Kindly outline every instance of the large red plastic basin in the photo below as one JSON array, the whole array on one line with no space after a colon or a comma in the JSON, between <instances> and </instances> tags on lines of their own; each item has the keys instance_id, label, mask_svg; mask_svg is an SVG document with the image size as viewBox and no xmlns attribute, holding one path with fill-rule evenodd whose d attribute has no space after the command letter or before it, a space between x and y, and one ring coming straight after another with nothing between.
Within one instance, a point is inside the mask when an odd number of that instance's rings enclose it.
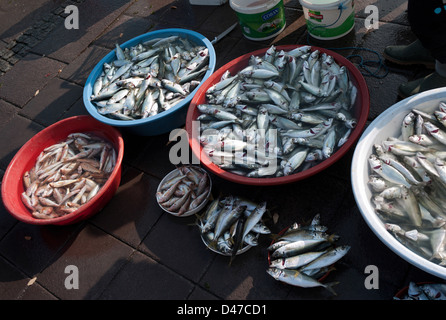
<instances>
[{"instance_id":1,"label":"large red plastic basin","mask_svg":"<svg viewBox=\"0 0 446 320\"><path fill-rule=\"evenodd\" d=\"M312 51L316 50L331 55L340 66L345 66L349 71L350 80L357 87L358 91L356 102L353 108L353 114L358 121L347 142L330 157L311 168L288 176L268 178L251 178L231 173L220 168L209 159L205 154L201 152L202 147L198 139L193 137L193 129L192 122L201 114L197 106L206 102L206 90L214 84L220 81L221 77L227 70L233 75L248 65L249 60L251 56L263 56L268 48L261 49L241 56L231 61L212 74L199 89L192 100L188 110L186 121L186 128L189 138L189 143L194 154L197 158L201 160L201 164L216 175L222 178L239 184L265 186L286 184L302 180L322 171L340 159L354 144L358 139L364 128L369 114L370 104L370 97L367 85L364 78L358 69L348 60L342 56L332 51L322 48L316 47L312 47ZM284 45L275 47L277 51L283 50L289 51L301 45Z\"/></svg>"},{"instance_id":2,"label":"large red plastic basin","mask_svg":"<svg viewBox=\"0 0 446 320\"><path fill-rule=\"evenodd\" d=\"M121 178L121 169L124 150L124 143L120 132L116 129L108 125L102 123L89 116L75 116L60 121L44 129L31 138L16 154L8 166L3 178L1 192L4 205L11 215L17 219L26 223L38 225L66 225L75 223L88 218L96 213L103 208L108 201L113 197L119 186ZM114 147L117 153L117 161L115 167L106 183L102 186L97 195L77 210L63 216L51 219L38 219L33 217L30 211L23 203L20 196L24 192L23 177L24 172L31 169L35 164L36 159L43 149L61 141L66 139L69 134L76 132L89 132L109 141Z\"/></svg>"}]
</instances>

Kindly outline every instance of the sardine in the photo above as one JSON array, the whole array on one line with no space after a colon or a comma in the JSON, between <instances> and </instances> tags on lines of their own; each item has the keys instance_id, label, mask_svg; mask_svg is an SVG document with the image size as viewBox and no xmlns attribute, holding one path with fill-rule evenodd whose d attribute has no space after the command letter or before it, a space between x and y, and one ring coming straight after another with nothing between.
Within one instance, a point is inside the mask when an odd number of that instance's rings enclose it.
<instances>
[{"instance_id":1,"label":"sardine","mask_svg":"<svg viewBox=\"0 0 446 320\"><path fill-rule=\"evenodd\" d=\"M326 288L328 290L333 294L336 295L336 292L331 288L339 282L333 282L324 284L309 276L304 273L300 272L296 270L282 269L272 268L268 268L267 273L277 280L291 285L305 288L320 287Z\"/></svg>"},{"instance_id":2,"label":"sardine","mask_svg":"<svg viewBox=\"0 0 446 320\"><path fill-rule=\"evenodd\" d=\"M213 156L212 161L223 169L248 177L265 178L292 174L305 170L310 166L308 162L301 165L288 165L286 172L272 169L280 166L284 155L290 154L297 146L297 141L291 141L287 138L315 138L311 141L299 141L299 143L308 147L308 154L318 155L311 160L311 166L318 164L333 154L348 141L357 122L349 110L357 101L357 89L350 80L348 71L325 54L320 54L317 50L311 51L309 46L299 47L288 52L282 50L278 53L273 45L262 56L251 56L248 64L236 73L225 72L224 76L206 90L206 100L196 107L206 118L199 117L201 133L206 128L215 128L219 130L225 130L237 125L239 129L235 136L243 142L248 141L260 150L266 150L274 155L276 163L265 168L259 168L255 160L247 166L234 162L238 157L223 162ZM274 132L273 136L276 141L266 138L266 132ZM250 145L246 144L245 152L249 151ZM234 120L233 124L221 122ZM337 81L338 73L341 81ZM323 153L326 157L318 157ZM342 92L347 89L349 94ZM199 139L206 143L206 139Z\"/></svg>"},{"instance_id":3,"label":"sardine","mask_svg":"<svg viewBox=\"0 0 446 320\"><path fill-rule=\"evenodd\" d=\"M96 79L93 86L93 93L90 99L93 105L97 107L99 113L107 117L124 121L147 118L169 109L182 101L196 85L191 85L197 81L200 82L206 73L209 60L209 50L200 45L195 45L178 36L172 36L164 38L158 38L154 41L149 40L124 49L115 43L116 59L110 63L103 63L103 74ZM149 92L157 95L156 100L150 103L146 97L151 98ZM179 96L165 94L164 90L168 93L178 94ZM123 90L135 89L131 93ZM186 60L188 56L193 58Z\"/></svg>"}]
</instances>

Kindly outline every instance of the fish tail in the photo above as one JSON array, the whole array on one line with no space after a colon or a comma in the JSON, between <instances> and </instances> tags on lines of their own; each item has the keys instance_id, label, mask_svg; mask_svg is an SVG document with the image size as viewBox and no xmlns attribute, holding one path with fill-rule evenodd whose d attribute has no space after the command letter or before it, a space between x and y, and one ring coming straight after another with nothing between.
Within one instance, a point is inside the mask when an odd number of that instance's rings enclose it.
<instances>
[{"instance_id":1,"label":"fish tail","mask_svg":"<svg viewBox=\"0 0 446 320\"><path fill-rule=\"evenodd\" d=\"M218 239L214 239L208 243L208 248L211 248L216 250L217 246Z\"/></svg>"},{"instance_id":2,"label":"fish tail","mask_svg":"<svg viewBox=\"0 0 446 320\"><path fill-rule=\"evenodd\" d=\"M232 263L233 259L234 261L235 255L231 255L228 265L230 267Z\"/></svg>"},{"instance_id":3,"label":"fish tail","mask_svg":"<svg viewBox=\"0 0 446 320\"><path fill-rule=\"evenodd\" d=\"M203 222L202 224L201 219L202 217L197 213L194 214L196 218L194 222L187 225L194 226L198 226L199 228L203 227Z\"/></svg>"},{"instance_id":4,"label":"fish tail","mask_svg":"<svg viewBox=\"0 0 446 320\"><path fill-rule=\"evenodd\" d=\"M333 282L331 282L324 285L324 287L334 295L337 296L337 294L332 287L336 285L340 283L337 281Z\"/></svg>"},{"instance_id":5,"label":"fish tail","mask_svg":"<svg viewBox=\"0 0 446 320\"><path fill-rule=\"evenodd\" d=\"M269 233L269 237L275 242L283 235L281 234L275 234L271 233L270 235Z\"/></svg>"}]
</instances>

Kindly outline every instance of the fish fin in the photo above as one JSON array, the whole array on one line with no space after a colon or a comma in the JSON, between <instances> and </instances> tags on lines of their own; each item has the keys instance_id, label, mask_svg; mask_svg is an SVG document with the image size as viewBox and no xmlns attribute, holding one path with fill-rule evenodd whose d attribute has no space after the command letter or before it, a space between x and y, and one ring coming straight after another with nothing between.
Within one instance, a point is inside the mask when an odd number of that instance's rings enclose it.
<instances>
[{"instance_id":1,"label":"fish fin","mask_svg":"<svg viewBox=\"0 0 446 320\"><path fill-rule=\"evenodd\" d=\"M340 238L340 236L335 234L331 234L328 238L328 240L331 244L332 243L336 241Z\"/></svg>"},{"instance_id":2,"label":"fish fin","mask_svg":"<svg viewBox=\"0 0 446 320\"><path fill-rule=\"evenodd\" d=\"M333 295L337 296L337 293L334 291L333 286L337 285L338 283L339 285L339 281L334 281L336 282L331 282L324 285L325 288L330 291Z\"/></svg>"}]
</instances>

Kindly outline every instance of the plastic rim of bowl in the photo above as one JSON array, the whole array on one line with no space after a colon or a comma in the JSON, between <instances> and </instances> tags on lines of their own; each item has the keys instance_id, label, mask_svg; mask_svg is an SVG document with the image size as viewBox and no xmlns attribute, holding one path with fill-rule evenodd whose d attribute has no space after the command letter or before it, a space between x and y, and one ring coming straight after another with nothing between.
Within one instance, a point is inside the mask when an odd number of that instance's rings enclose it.
<instances>
[{"instance_id":1,"label":"plastic rim of bowl","mask_svg":"<svg viewBox=\"0 0 446 320\"><path fill-rule=\"evenodd\" d=\"M181 215L178 215L178 213L169 211L160 204L157 198L157 202L160 208L164 211L176 217L188 217L193 215L199 212L205 207L209 200L212 190L212 181L209 175L205 170L200 167L196 166L192 166L197 169L198 169L202 172L205 173L209 181L209 190L207 194L206 199L201 202L199 206L192 210L188 211ZM162 186L168 179L173 178L179 175L178 169L175 169L167 174L159 184L156 192L159 192Z\"/></svg>"},{"instance_id":2,"label":"plastic rim of bowl","mask_svg":"<svg viewBox=\"0 0 446 320\"><path fill-rule=\"evenodd\" d=\"M367 157L371 153L373 144L385 126L387 121L394 121L397 116L413 108L422 104L434 106L435 103L446 100L446 88L441 88L424 92L405 99L395 104L387 109L371 122L360 138L354 152L351 167L351 180L354 196L358 207L364 219L370 228L381 241L395 253L402 258L422 270L441 278L446 279L446 268L430 261L422 257L403 245L386 230L384 224L376 214L367 193L368 188L367 184L369 173L369 166L367 162Z\"/></svg>"},{"instance_id":3,"label":"plastic rim of bowl","mask_svg":"<svg viewBox=\"0 0 446 320\"><path fill-rule=\"evenodd\" d=\"M198 86L180 103L171 108L156 115L143 119L139 119L128 121L118 120L109 118L98 113L95 106L91 103L90 98L92 94L93 86L95 81L102 72L103 64L113 61L115 57L115 49L111 51L95 66L87 79L83 92L83 101L87 110L93 117L102 122L112 126L121 127L131 127L146 124L174 113L183 106L188 104L199 88L209 76L211 76L214 71L216 63L216 55L214 47L208 39L199 33L194 31L178 28L171 28L167 29L161 29L146 33L131 39L120 45L123 49L157 37L166 37L175 35L182 36L191 39L195 43L200 43L207 47L209 51L209 68Z\"/></svg>"},{"instance_id":4,"label":"plastic rim of bowl","mask_svg":"<svg viewBox=\"0 0 446 320\"><path fill-rule=\"evenodd\" d=\"M120 132L116 129L105 124L101 123L92 117L84 116L75 116L61 120L47 127L35 135L20 148L9 164L5 172L2 182L1 192L4 205L8 212L14 217L20 221L31 224L38 225L66 225L76 223L89 217L101 209L100 205L104 206L109 198L111 198L119 186L122 162L124 150L124 142ZM68 133L79 132L91 132L110 141L116 149L117 153L116 165L106 182L98 192L92 199L77 210L73 212L60 217L49 219L39 219L32 217L29 209L25 207L20 198L20 195L24 190L22 179L23 173L33 167L38 154L46 147L58 142L52 139L62 140L66 138ZM67 134L55 133L53 133L60 128ZM50 137L49 141L42 141L43 137ZM35 146L36 140L41 144L37 149ZM77 123L75 129L71 130L75 121ZM28 156L29 152L35 154L35 157ZM17 204L21 213L16 212ZM19 164L26 159L26 164ZM11 187L10 181L13 182L14 188ZM81 127L86 129L76 130Z\"/></svg>"},{"instance_id":5,"label":"plastic rim of bowl","mask_svg":"<svg viewBox=\"0 0 446 320\"><path fill-rule=\"evenodd\" d=\"M186 118L186 129L188 136L190 146L195 157L201 161L205 167L218 176L226 180L240 184L260 186L268 186L292 183L312 176L324 170L340 159L353 145L358 139L367 121L370 105L370 98L368 88L364 78L358 69L348 60L342 56L329 50L312 46L312 51L318 50L322 53L326 53L332 56L339 65L346 66L350 75L350 79L358 89L358 96L354 107L356 112L357 124L346 143L342 146L329 158L323 161L311 168L304 171L286 176L270 178L250 178L228 172L219 167L201 153L202 147L197 139L198 131L193 124L199 113L197 106L205 101L205 94L207 89L214 84L218 82L224 72L229 70L233 75L247 65L250 57L262 55L269 49L266 48L251 52L236 58L220 68L207 79L199 89L191 101ZM289 51L303 45L282 45L275 48L279 50Z\"/></svg>"}]
</instances>

